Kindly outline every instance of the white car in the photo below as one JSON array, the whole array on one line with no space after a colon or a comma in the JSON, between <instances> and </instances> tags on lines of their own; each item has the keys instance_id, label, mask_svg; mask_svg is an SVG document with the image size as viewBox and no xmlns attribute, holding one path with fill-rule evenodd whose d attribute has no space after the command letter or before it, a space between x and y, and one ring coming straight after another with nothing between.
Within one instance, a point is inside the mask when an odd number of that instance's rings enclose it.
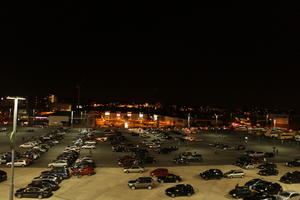
<instances>
[{"instance_id":1,"label":"white car","mask_svg":"<svg viewBox=\"0 0 300 200\"><path fill-rule=\"evenodd\" d=\"M22 144L18 147L23 148L31 148L35 146L36 146L36 144L29 142L27 143Z\"/></svg>"},{"instance_id":2,"label":"white car","mask_svg":"<svg viewBox=\"0 0 300 200\"><path fill-rule=\"evenodd\" d=\"M245 174L242 170L237 169L235 170L231 170L225 173L224 172L224 177L231 178L242 178L246 175Z\"/></svg>"},{"instance_id":3,"label":"white car","mask_svg":"<svg viewBox=\"0 0 300 200\"><path fill-rule=\"evenodd\" d=\"M14 162L14 166L19 167L24 167L28 165L28 162L25 160L21 159L19 160L15 160ZM12 163L13 162L8 162L7 161L6 166L11 167Z\"/></svg>"},{"instance_id":4,"label":"white car","mask_svg":"<svg viewBox=\"0 0 300 200\"><path fill-rule=\"evenodd\" d=\"M244 164L246 165L242 166L242 168L247 169L253 169L257 167L257 165L256 164L248 163L249 164Z\"/></svg>"},{"instance_id":5,"label":"white car","mask_svg":"<svg viewBox=\"0 0 300 200\"><path fill-rule=\"evenodd\" d=\"M5 164L7 161L5 158L1 156L0 159L0 164Z\"/></svg>"},{"instance_id":6,"label":"white car","mask_svg":"<svg viewBox=\"0 0 300 200\"><path fill-rule=\"evenodd\" d=\"M254 153L250 153L247 155L254 157L263 157L265 155L264 152L252 152Z\"/></svg>"},{"instance_id":7,"label":"white car","mask_svg":"<svg viewBox=\"0 0 300 200\"><path fill-rule=\"evenodd\" d=\"M95 149L96 148L95 145L87 144L85 145L84 145L80 148L85 149Z\"/></svg>"},{"instance_id":8,"label":"white car","mask_svg":"<svg viewBox=\"0 0 300 200\"><path fill-rule=\"evenodd\" d=\"M290 190L288 190L280 192L277 196L276 194L276 199L279 200L285 200L298 199L296 200L300 199L300 194L298 192Z\"/></svg>"},{"instance_id":9,"label":"white car","mask_svg":"<svg viewBox=\"0 0 300 200\"><path fill-rule=\"evenodd\" d=\"M96 142L97 141L89 141L91 140L83 142L86 144L94 144L95 146Z\"/></svg>"},{"instance_id":10,"label":"white car","mask_svg":"<svg viewBox=\"0 0 300 200\"><path fill-rule=\"evenodd\" d=\"M124 168L124 173L142 173L146 170L145 169L139 166L131 166L133 167Z\"/></svg>"},{"instance_id":11,"label":"white car","mask_svg":"<svg viewBox=\"0 0 300 200\"><path fill-rule=\"evenodd\" d=\"M67 161L63 160L57 160L53 162L48 164L48 167L52 168L55 167L67 167L68 165Z\"/></svg>"}]
</instances>

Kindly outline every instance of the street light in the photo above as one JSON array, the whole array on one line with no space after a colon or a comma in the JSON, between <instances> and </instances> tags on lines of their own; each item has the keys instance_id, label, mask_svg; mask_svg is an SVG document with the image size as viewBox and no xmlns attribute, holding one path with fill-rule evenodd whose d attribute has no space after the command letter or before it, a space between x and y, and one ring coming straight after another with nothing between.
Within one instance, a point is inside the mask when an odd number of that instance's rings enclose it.
<instances>
[{"instance_id":1,"label":"street light","mask_svg":"<svg viewBox=\"0 0 300 200\"><path fill-rule=\"evenodd\" d=\"M12 157L11 162L11 183L10 187L9 200L13 200L14 194L13 196L14 190L14 166L15 148L15 136L17 125L17 117L18 111L17 113L18 107L18 100L25 100L25 98L19 97L7 97L8 100L14 100L14 107L13 124L13 130L10 135L10 139L11 157Z\"/></svg>"}]
</instances>

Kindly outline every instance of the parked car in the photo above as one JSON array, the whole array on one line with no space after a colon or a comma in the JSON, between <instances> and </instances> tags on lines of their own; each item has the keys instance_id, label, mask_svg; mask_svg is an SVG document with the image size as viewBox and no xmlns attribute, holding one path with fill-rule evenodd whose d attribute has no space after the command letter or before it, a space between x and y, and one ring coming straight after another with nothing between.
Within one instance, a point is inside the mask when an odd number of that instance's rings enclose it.
<instances>
[{"instance_id":1,"label":"parked car","mask_svg":"<svg viewBox=\"0 0 300 200\"><path fill-rule=\"evenodd\" d=\"M132 167L127 167L123 169L124 173L142 173L146 170L142 167L138 166L130 166Z\"/></svg>"},{"instance_id":2,"label":"parked car","mask_svg":"<svg viewBox=\"0 0 300 200\"><path fill-rule=\"evenodd\" d=\"M28 159L18 159L20 160L15 160L14 162L14 166L17 167L24 167L28 165L29 164ZM8 162L5 164L9 167L11 167L12 163L13 162Z\"/></svg>"},{"instance_id":3,"label":"parked car","mask_svg":"<svg viewBox=\"0 0 300 200\"><path fill-rule=\"evenodd\" d=\"M250 196L252 194L252 190L250 189L246 186L238 186L233 189L234 190L229 191L229 195L233 197L234 198L244 198Z\"/></svg>"},{"instance_id":4,"label":"parked car","mask_svg":"<svg viewBox=\"0 0 300 200\"><path fill-rule=\"evenodd\" d=\"M300 193L297 192L292 190L288 190L280 192L277 196L276 194L276 199L279 200L290 200L297 197L300 199Z\"/></svg>"},{"instance_id":5,"label":"parked car","mask_svg":"<svg viewBox=\"0 0 300 200\"><path fill-rule=\"evenodd\" d=\"M154 181L151 177L141 177L137 178L138 179L128 181L128 186L133 190L141 188L146 188L151 189L155 186Z\"/></svg>"},{"instance_id":6,"label":"parked car","mask_svg":"<svg viewBox=\"0 0 300 200\"><path fill-rule=\"evenodd\" d=\"M59 189L59 185L56 183L52 181L32 181L32 183L28 184L28 187L32 187L45 188L49 188L53 191L55 191Z\"/></svg>"},{"instance_id":7,"label":"parked car","mask_svg":"<svg viewBox=\"0 0 300 200\"><path fill-rule=\"evenodd\" d=\"M95 149L96 148L95 145L89 144L87 144L80 147L83 149Z\"/></svg>"},{"instance_id":8,"label":"parked car","mask_svg":"<svg viewBox=\"0 0 300 200\"><path fill-rule=\"evenodd\" d=\"M261 169L266 169L273 168L271 169L276 168L277 168L277 165L273 163L265 163L260 165L256 168Z\"/></svg>"},{"instance_id":9,"label":"parked car","mask_svg":"<svg viewBox=\"0 0 300 200\"><path fill-rule=\"evenodd\" d=\"M180 157L176 157L178 158L174 158L173 161L174 163L179 164L188 164L189 162L186 158Z\"/></svg>"},{"instance_id":10,"label":"parked car","mask_svg":"<svg viewBox=\"0 0 300 200\"><path fill-rule=\"evenodd\" d=\"M269 195L265 193L264 193L255 192L251 193L251 195L243 198L243 200L276 200L276 197L272 195Z\"/></svg>"},{"instance_id":11,"label":"parked car","mask_svg":"<svg viewBox=\"0 0 300 200\"><path fill-rule=\"evenodd\" d=\"M253 163L246 163L242 166L240 166L244 169L253 169L257 167L257 165Z\"/></svg>"},{"instance_id":12,"label":"parked car","mask_svg":"<svg viewBox=\"0 0 300 200\"><path fill-rule=\"evenodd\" d=\"M255 187L257 185L262 184L268 182L262 179L256 178L254 179L252 179L247 182L246 182L244 186L246 186L250 188L248 189L253 189L253 187Z\"/></svg>"},{"instance_id":13,"label":"parked car","mask_svg":"<svg viewBox=\"0 0 300 200\"><path fill-rule=\"evenodd\" d=\"M235 170L231 170L225 173L224 172L224 177L229 178L242 178L246 175L245 174L242 170L236 169Z\"/></svg>"},{"instance_id":14,"label":"parked car","mask_svg":"<svg viewBox=\"0 0 300 200\"><path fill-rule=\"evenodd\" d=\"M270 195L274 195L277 194L283 190L281 185L277 183L271 182L263 182L265 183L258 184L252 187L252 189L256 191L261 193L265 193Z\"/></svg>"},{"instance_id":15,"label":"parked car","mask_svg":"<svg viewBox=\"0 0 300 200\"><path fill-rule=\"evenodd\" d=\"M95 174L94 168L89 166L84 166L80 167L77 169L72 170L71 174L79 177L83 175L87 175L90 176Z\"/></svg>"},{"instance_id":16,"label":"parked car","mask_svg":"<svg viewBox=\"0 0 300 200\"><path fill-rule=\"evenodd\" d=\"M168 174L169 174L168 169L164 168L158 168L150 172L150 176L156 176L154 177L164 176Z\"/></svg>"},{"instance_id":17,"label":"parked car","mask_svg":"<svg viewBox=\"0 0 300 200\"><path fill-rule=\"evenodd\" d=\"M278 175L278 173L279 173L277 169L271 168L266 168L268 169L263 169L258 172L259 175L265 176Z\"/></svg>"},{"instance_id":18,"label":"parked car","mask_svg":"<svg viewBox=\"0 0 300 200\"><path fill-rule=\"evenodd\" d=\"M206 180L216 179L220 179L224 177L222 176L224 176L222 171L218 169L211 169L204 171L205 172L199 174L199 176Z\"/></svg>"},{"instance_id":19,"label":"parked car","mask_svg":"<svg viewBox=\"0 0 300 200\"><path fill-rule=\"evenodd\" d=\"M58 184L61 182L61 178L57 176L49 175L41 175L38 177L36 177L32 180L35 181L52 181Z\"/></svg>"},{"instance_id":20,"label":"parked car","mask_svg":"<svg viewBox=\"0 0 300 200\"><path fill-rule=\"evenodd\" d=\"M46 174L50 175L52 174L62 177L62 179L66 179L70 178L70 174L71 176L69 169L64 167L54 167L53 169L49 171L44 171L40 173L42 174Z\"/></svg>"},{"instance_id":21,"label":"parked car","mask_svg":"<svg viewBox=\"0 0 300 200\"><path fill-rule=\"evenodd\" d=\"M161 176L157 177L157 181L161 183L172 183L176 182L177 183L183 180L182 179L180 176L179 176L172 174L167 174L169 175Z\"/></svg>"},{"instance_id":22,"label":"parked car","mask_svg":"<svg viewBox=\"0 0 300 200\"><path fill-rule=\"evenodd\" d=\"M168 196L173 197L173 198L177 196L190 196L194 194L195 192L192 186L188 184L179 184L173 187L169 188L168 187L165 191L165 194Z\"/></svg>"},{"instance_id":23,"label":"parked car","mask_svg":"<svg viewBox=\"0 0 300 200\"><path fill-rule=\"evenodd\" d=\"M66 160L56 160L53 162L48 164L48 167L52 167L50 168L57 167L68 167L69 164L68 163Z\"/></svg>"},{"instance_id":24,"label":"parked car","mask_svg":"<svg viewBox=\"0 0 300 200\"><path fill-rule=\"evenodd\" d=\"M286 183L289 184L296 183L300 183L300 173L299 171L295 171L293 172L289 172L284 175L280 178L280 182Z\"/></svg>"},{"instance_id":25,"label":"parked car","mask_svg":"<svg viewBox=\"0 0 300 200\"><path fill-rule=\"evenodd\" d=\"M300 167L300 159L293 159L295 160L286 163L286 166L291 167Z\"/></svg>"},{"instance_id":26,"label":"parked car","mask_svg":"<svg viewBox=\"0 0 300 200\"><path fill-rule=\"evenodd\" d=\"M0 171L0 182L6 181L7 179L7 173L5 171L1 170Z\"/></svg>"},{"instance_id":27,"label":"parked car","mask_svg":"<svg viewBox=\"0 0 300 200\"><path fill-rule=\"evenodd\" d=\"M15 196L18 198L24 198L22 197L31 198L37 198L41 199L43 198L47 198L53 195L51 189L44 189L36 187L28 187L26 188L22 188L16 191Z\"/></svg>"}]
</instances>

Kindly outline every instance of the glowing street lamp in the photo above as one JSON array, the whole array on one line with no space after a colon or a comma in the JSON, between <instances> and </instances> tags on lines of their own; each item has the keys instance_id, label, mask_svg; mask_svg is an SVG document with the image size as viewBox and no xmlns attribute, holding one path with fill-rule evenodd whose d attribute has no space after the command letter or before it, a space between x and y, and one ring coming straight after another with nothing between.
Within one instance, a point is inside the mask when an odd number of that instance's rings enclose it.
<instances>
[{"instance_id":1,"label":"glowing street lamp","mask_svg":"<svg viewBox=\"0 0 300 200\"><path fill-rule=\"evenodd\" d=\"M13 200L14 196L14 166L15 148L15 136L17 125L17 117L18 111L17 113L18 107L18 101L21 100L25 100L25 98L19 97L7 97L7 99L12 100L14 100L14 107L13 124L13 130L10 135L10 139L11 157L11 182L10 187L9 200Z\"/></svg>"}]
</instances>

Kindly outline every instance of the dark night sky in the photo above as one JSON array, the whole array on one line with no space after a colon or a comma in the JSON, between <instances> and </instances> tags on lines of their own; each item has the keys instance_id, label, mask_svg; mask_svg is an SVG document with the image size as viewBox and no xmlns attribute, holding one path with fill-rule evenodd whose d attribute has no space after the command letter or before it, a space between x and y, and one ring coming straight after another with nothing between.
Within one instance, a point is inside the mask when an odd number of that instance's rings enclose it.
<instances>
[{"instance_id":1,"label":"dark night sky","mask_svg":"<svg viewBox=\"0 0 300 200\"><path fill-rule=\"evenodd\" d=\"M82 96L103 101L161 101L167 103L192 104L236 105L248 104L269 105L288 107L297 107L300 101L298 72L299 64L299 41L300 9L288 10L276 8L262 9L253 9L240 5L228 5L224 7L215 7L179 9L163 9L141 10L93 5L77 5L71 1L65 1L61 6L27 5L30 9L1 8L2 39L1 70L1 81L0 92L4 95L36 95L52 92L64 97L74 97L76 84L81 85Z\"/></svg>"}]
</instances>

